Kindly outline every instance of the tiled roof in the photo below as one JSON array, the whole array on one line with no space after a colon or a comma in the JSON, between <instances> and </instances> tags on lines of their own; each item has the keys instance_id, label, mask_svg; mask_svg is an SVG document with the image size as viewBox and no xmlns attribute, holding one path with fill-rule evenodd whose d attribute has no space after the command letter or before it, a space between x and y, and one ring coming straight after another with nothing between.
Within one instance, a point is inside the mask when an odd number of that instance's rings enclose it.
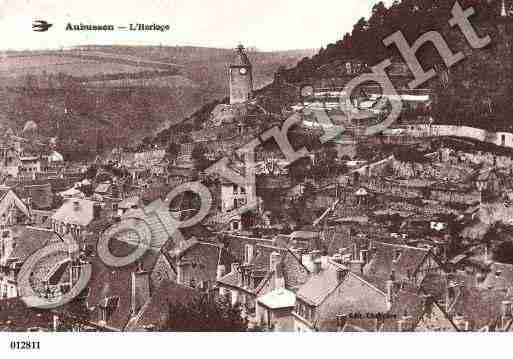
<instances>
[{"instance_id":1,"label":"tiled roof","mask_svg":"<svg viewBox=\"0 0 513 359\"><path fill-rule=\"evenodd\" d=\"M470 321L471 327L474 330L478 330L488 325L493 326L496 324L501 317L501 305L503 301L511 301L513 297L503 290L482 290L471 287L463 286L461 289L461 293L453 307L451 309L451 314L455 316L461 315L466 320Z\"/></svg>"},{"instance_id":2,"label":"tiled roof","mask_svg":"<svg viewBox=\"0 0 513 359\"><path fill-rule=\"evenodd\" d=\"M125 199L118 203L118 208L125 209L130 209L134 206L135 206L139 205L140 199L138 196L135 196L126 198Z\"/></svg>"},{"instance_id":3,"label":"tiled roof","mask_svg":"<svg viewBox=\"0 0 513 359\"><path fill-rule=\"evenodd\" d=\"M20 226L13 229L13 235L16 244L9 258L9 259L23 262L25 260L34 253L48 244L60 241L59 237L51 230L49 230L31 227Z\"/></svg>"},{"instance_id":4,"label":"tiled roof","mask_svg":"<svg viewBox=\"0 0 513 359\"><path fill-rule=\"evenodd\" d=\"M366 275L379 277L388 280L393 270L396 276L396 279L401 280L409 279L409 276L413 276L430 252L428 249L419 248L381 242L374 242L373 246L375 253L369 262L364 268L364 274ZM399 254L398 258L395 257Z\"/></svg>"},{"instance_id":5,"label":"tiled roof","mask_svg":"<svg viewBox=\"0 0 513 359\"><path fill-rule=\"evenodd\" d=\"M89 307L94 307L91 319L96 322L99 317L99 306L108 298L118 298L116 306L106 324L108 327L123 331L131 316L131 288L132 284L131 279L132 273L141 269L145 271L151 271L154 267L158 257L158 252L151 249L149 249L140 260L142 264L142 268L138 268L138 263L134 263L124 267L119 268L109 267L98 257L91 258L92 267L92 276L89 283L90 293L87 300ZM113 255L121 257L133 252L134 248L133 245L123 242L114 239L110 241L110 249ZM154 289L152 283L150 283L150 294Z\"/></svg>"},{"instance_id":6,"label":"tiled roof","mask_svg":"<svg viewBox=\"0 0 513 359\"><path fill-rule=\"evenodd\" d=\"M27 216L30 214L28 208L16 194L15 192L10 189L5 189L5 187L1 193L0 191L0 215L5 213L6 210L13 204L15 204L17 208Z\"/></svg>"},{"instance_id":7,"label":"tiled roof","mask_svg":"<svg viewBox=\"0 0 513 359\"><path fill-rule=\"evenodd\" d=\"M161 284L155 291L151 298L141 309L138 315L129 321L126 330L131 331L140 331L149 326L153 326L156 328L162 328L169 316L168 311L170 304L177 303L182 305L186 305L200 298L202 294L198 291L192 288L184 286L168 280L164 280Z\"/></svg>"},{"instance_id":8,"label":"tiled roof","mask_svg":"<svg viewBox=\"0 0 513 359\"><path fill-rule=\"evenodd\" d=\"M347 290L347 294L341 300L347 300L347 309L352 308L354 312L363 312L366 303L361 302L361 306L354 302L353 293L359 287L364 286L371 289L380 299L386 295L383 292L354 273L348 272L343 280L339 281L337 277L337 270L346 268L328 260L328 265L319 273L313 274L307 282L298 289L297 297L303 299L309 304L317 306L321 304L337 287L341 286L345 287L341 291Z\"/></svg>"},{"instance_id":9,"label":"tiled roof","mask_svg":"<svg viewBox=\"0 0 513 359\"><path fill-rule=\"evenodd\" d=\"M94 202L89 200L83 199L75 199L69 199L64 201L63 205L58 209L52 217L54 220L68 224L76 224L82 226L86 226L93 220L94 216L94 209L93 211ZM78 206L74 205L78 202Z\"/></svg>"},{"instance_id":10,"label":"tiled roof","mask_svg":"<svg viewBox=\"0 0 513 359\"><path fill-rule=\"evenodd\" d=\"M281 268L286 288L293 289L297 288L302 285L308 280L310 273L306 267L301 263L301 259L295 256L295 254L290 251L284 252Z\"/></svg>"},{"instance_id":11,"label":"tiled roof","mask_svg":"<svg viewBox=\"0 0 513 359\"><path fill-rule=\"evenodd\" d=\"M258 302L271 309L290 308L295 306L296 296L293 292L290 291L285 288L278 288L258 298Z\"/></svg>"},{"instance_id":12,"label":"tiled roof","mask_svg":"<svg viewBox=\"0 0 513 359\"><path fill-rule=\"evenodd\" d=\"M111 186L111 184L109 183L101 183L96 187L95 192L96 193L102 194L103 193L108 193Z\"/></svg>"}]
</instances>

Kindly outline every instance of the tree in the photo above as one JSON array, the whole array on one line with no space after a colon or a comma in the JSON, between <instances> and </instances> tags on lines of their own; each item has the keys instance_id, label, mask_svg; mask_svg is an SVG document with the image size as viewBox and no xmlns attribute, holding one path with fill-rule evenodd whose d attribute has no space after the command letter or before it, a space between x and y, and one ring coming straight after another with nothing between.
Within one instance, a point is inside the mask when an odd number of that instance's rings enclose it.
<instances>
[{"instance_id":1,"label":"tree","mask_svg":"<svg viewBox=\"0 0 513 359\"><path fill-rule=\"evenodd\" d=\"M91 165L87 170L85 174L85 178L89 179L93 179L97 175L98 171L98 169L96 165Z\"/></svg>"},{"instance_id":2,"label":"tree","mask_svg":"<svg viewBox=\"0 0 513 359\"><path fill-rule=\"evenodd\" d=\"M312 164L310 157L303 157L293 162L289 167L289 172L291 176L291 178L295 181L302 182L309 174L311 170Z\"/></svg>"},{"instance_id":3,"label":"tree","mask_svg":"<svg viewBox=\"0 0 513 359\"><path fill-rule=\"evenodd\" d=\"M164 327L164 331L187 332L239 332L246 331L247 327L246 321L242 319L240 306L233 306L226 300L220 298L216 299L209 295L205 295L188 304L176 303L169 306L169 319Z\"/></svg>"},{"instance_id":4,"label":"tree","mask_svg":"<svg viewBox=\"0 0 513 359\"><path fill-rule=\"evenodd\" d=\"M53 196L52 203L52 208L56 209L61 207L63 205L64 201L64 200L62 196L58 194L54 194Z\"/></svg>"},{"instance_id":5,"label":"tree","mask_svg":"<svg viewBox=\"0 0 513 359\"><path fill-rule=\"evenodd\" d=\"M505 242L500 243L495 250L493 254L493 257L495 261L502 263L509 264L513 264L513 243L509 241L505 241Z\"/></svg>"},{"instance_id":6,"label":"tree","mask_svg":"<svg viewBox=\"0 0 513 359\"><path fill-rule=\"evenodd\" d=\"M178 144L174 142L170 142L167 147L166 150L166 155L168 159L172 162L176 159L179 153L181 148Z\"/></svg>"},{"instance_id":7,"label":"tree","mask_svg":"<svg viewBox=\"0 0 513 359\"><path fill-rule=\"evenodd\" d=\"M209 163L208 159L206 157L206 149L203 145L199 144L193 148L191 155L194 165L195 169L199 171L203 171L204 169L208 167Z\"/></svg>"}]
</instances>

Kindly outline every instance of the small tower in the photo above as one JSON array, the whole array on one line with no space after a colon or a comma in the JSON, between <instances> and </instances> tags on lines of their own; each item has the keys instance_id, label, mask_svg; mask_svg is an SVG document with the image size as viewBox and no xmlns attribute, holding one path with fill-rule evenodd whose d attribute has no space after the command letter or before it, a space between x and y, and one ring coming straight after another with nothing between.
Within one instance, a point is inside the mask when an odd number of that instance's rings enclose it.
<instances>
[{"instance_id":1,"label":"small tower","mask_svg":"<svg viewBox=\"0 0 513 359\"><path fill-rule=\"evenodd\" d=\"M253 87L252 66L245 51L244 45L239 45L236 50L237 52L237 56L235 62L229 65L229 75L230 97L230 104L243 103L251 99L253 91Z\"/></svg>"}]
</instances>

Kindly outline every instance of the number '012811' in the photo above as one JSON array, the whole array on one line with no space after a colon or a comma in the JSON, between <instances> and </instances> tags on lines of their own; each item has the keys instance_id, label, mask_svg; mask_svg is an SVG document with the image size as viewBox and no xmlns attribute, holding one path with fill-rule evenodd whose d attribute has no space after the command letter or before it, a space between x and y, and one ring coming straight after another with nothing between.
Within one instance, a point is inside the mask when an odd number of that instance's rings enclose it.
<instances>
[{"instance_id":1,"label":"number '012811'","mask_svg":"<svg viewBox=\"0 0 513 359\"><path fill-rule=\"evenodd\" d=\"M40 342L38 341L11 341L10 344L10 349L15 350L36 350L40 349Z\"/></svg>"}]
</instances>

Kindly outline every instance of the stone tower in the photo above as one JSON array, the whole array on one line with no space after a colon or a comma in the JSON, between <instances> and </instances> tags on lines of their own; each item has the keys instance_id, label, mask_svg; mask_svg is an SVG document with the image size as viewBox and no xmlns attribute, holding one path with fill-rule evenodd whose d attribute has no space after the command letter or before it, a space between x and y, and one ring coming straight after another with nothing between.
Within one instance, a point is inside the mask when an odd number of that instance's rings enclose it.
<instances>
[{"instance_id":1,"label":"stone tower","mask_svg":"<svg viewBox=\"0 0 513 359\"><path fill-rule=\"evenodd\" d=\"M230 104L243 103L251 99L253 91L253 87L252 66L250 62L243 46L239 45L236 50L238 52L234 62L229 65L229 76L230 98Z\"/></svg>"}]
</instances>

